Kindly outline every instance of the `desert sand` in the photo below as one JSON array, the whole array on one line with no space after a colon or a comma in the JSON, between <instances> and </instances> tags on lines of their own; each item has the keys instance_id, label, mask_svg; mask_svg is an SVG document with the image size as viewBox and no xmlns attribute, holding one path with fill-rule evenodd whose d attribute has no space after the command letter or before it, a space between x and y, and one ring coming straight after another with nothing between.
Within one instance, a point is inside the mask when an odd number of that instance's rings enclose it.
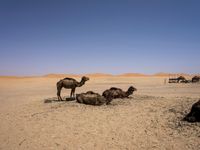
<instances>
[{"instance_id":1,"label":"desert sand","mask_svg":"<svg viewBox=\"0 0 200 150\"><path fill-rule=\"evenodd\" d=\"M124 149L137 150L200 150L200 123L189 123L181 121L185 114L189 112L192 104L200 98L200 84L163 84L166 77L162 76L152 77L130 77L121 76L115 77L109 76L99 77L91 76L89 81L83 86L76 89L76 93L84 92L92 90L101 94L104 90L114 86L127 90L131 84L139 90L127 99L117 99L112 101L110 105L96 106L92 106L76 103L76 101L71 101L44 103L44 100L50 98L56 98L56 83L61 77L53 76L22 78L14 78L0 77L0 84L0 150L74 150L78 149L85 150L112 150ZM61 96L69 96L70 90L62 90ZM75 79L80 80L78 76Z\"/></svg>"}]
</instances>

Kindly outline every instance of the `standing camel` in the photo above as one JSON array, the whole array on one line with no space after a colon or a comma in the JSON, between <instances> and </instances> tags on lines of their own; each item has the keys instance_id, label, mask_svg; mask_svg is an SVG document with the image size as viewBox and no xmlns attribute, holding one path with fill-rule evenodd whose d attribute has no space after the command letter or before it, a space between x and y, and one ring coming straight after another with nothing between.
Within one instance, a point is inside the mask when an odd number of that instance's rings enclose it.
<instances>
[{"instance_id":1,"label":"standing camel","mask_svg":"<svg viewBox=\"0 0 200 150\"><path fill-rule=\"evenodd\" d=\"M79 82L72 78L65 78L57 82L57 92L58 100L62 100L61 95L60 97L61 91L63 87L67 89L71 89L70 99L71 98L73 97L71 96L75 97L75 91L76 87L80 87L84 85L87 80L88 82L89 78L84 76L83 76L80 82Z\"/></svg>"}]
</instances>

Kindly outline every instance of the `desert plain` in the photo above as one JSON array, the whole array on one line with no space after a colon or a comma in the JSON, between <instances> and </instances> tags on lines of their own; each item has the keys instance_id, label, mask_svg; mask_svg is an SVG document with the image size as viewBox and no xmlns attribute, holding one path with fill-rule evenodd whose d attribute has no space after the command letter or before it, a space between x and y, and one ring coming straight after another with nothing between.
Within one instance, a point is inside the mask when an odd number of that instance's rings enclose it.
<instances>
[{"instance_id":1,"label":"desert plain","mask_svg":"<svg viewBox=\"0 0 200 150\"><path fill-rule=\"evenodd\" d=\"M76 89L76 93L85 92L91 90L100 94L105 90L111 87L118 87L126 91L131 85L138 89L130 98L124 99L116 99L112 101L110 105L95 106L80 104L75 101L61 101L63 102L54 101L51 103L44 103L45 99L56 99L56 83L62 77L51 77L47 76L43 77L0 77L0 150L113 150L169 150L200 150L200 123L188 123L180 120L190 111L192 104L200 99L200 83L190 83L186 84L182 83L178 84L173 84L165 83L167 77L151 76L147 77L137 76L133 77L127 76L120 76L116 77L108 76L91 76L89 81L83 86ZM69 96L71 90L63 89L61 95L64 96ZM75 77L79 82L81 77Z\"/></svg>"}]
</instances>

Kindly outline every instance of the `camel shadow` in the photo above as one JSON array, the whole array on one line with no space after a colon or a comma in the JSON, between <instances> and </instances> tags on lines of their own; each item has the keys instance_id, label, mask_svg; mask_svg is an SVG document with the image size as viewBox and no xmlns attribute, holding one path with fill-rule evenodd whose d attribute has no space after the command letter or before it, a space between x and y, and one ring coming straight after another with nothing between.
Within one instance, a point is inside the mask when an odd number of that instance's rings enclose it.
<instances>
[{"instance_id":1,"label":"camel shadow","mask_svg":"<svg viewBox=\"0 0 200 150\"><path fill-rule=\"evenodd\" d=\"M52 97L54 98L48 98L44 100L44 103L56 103L63 102L72 101L76 100L76 98L64 97L63 96L63 100L58 100L58 98L56 97Z\"/></svg>"},{"instance_id":2,"label":"camel shadow","mask_svg":"<svg viewBox=\"0 0 200 150\"><path fill-rule=\"evenodd\" d=\"M68 101L73 101L77 99L73 97L74 98L66 97L65 100Z\"/></svg>"}]
</instances>

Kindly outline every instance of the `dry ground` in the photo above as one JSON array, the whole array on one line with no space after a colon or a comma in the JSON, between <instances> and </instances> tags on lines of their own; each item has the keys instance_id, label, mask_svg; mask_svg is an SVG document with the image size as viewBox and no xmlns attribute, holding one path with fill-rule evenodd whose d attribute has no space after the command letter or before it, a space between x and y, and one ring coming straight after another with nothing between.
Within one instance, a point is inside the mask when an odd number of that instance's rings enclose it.
<instances>
[{"instance_id":1,"label":"dry ground","mask_svg":"<svg viewBox=\"0 0 200 150\"><path fill-rule=\"evenodd\" d=\"M56 97L56 89L55 85L59 78L45 78L0 78L0 145L0 150L29 150L51 150L72 150L76 149L91 150L97 149L104 150L110 149L153 150L188 150L192 149L196 150L200 150L200 123L188 123L180 121L189 110L192 104L200 98L200 84L164 84L164 78L160 77L137 77L133 78L129 77L122 77L92 78L83 87L77 88L76 93L85 92L89 90L101 93L112 86L116 86L126 90L131 84L139 90L128 99L118 99L113 101L111 105L105 106L92 106L75 103L76 101L44 103L44 99ZM69 95L69 90L63 90L62 95Z\"/></svg>"}]
</instances>

